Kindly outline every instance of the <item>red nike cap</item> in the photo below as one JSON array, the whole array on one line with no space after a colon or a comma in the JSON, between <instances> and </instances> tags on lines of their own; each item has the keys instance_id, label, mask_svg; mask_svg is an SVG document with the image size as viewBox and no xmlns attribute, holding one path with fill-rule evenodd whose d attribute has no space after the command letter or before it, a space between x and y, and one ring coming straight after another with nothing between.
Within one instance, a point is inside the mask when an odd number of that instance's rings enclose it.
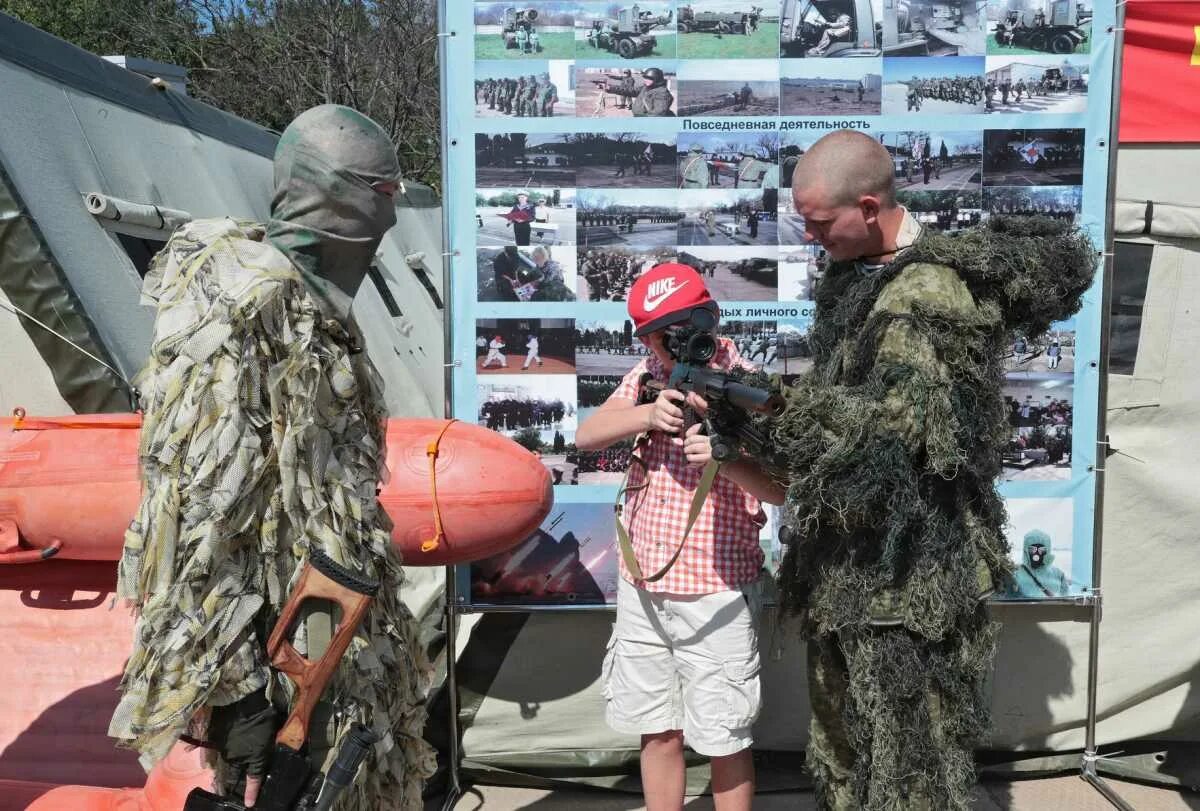
<instances>
[{"instance_id":1,"label":"red nike cap","mask_svg":"<svg viewBox=\"0 0 1200 811\"><path fill-rule=\"evenodd\" d=\"M633 282L627 298L628 311L635 328L634 335L639 337L665 327L688 319L692 310L699 307L707 308L719 317L720 311L718 304L711 296L698 272L690 266L677 263L665 263L650 268Z\"/></svg>"}]
</instances>

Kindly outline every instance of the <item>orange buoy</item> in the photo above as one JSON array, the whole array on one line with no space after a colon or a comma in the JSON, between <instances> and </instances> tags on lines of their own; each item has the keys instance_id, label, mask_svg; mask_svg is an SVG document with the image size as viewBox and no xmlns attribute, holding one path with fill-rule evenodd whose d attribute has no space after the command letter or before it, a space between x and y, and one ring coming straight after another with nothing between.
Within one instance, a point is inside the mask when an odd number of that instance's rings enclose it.
<instances>
[{"instance_id":1,"label":"orange buoy","mask_svg":"<svg viewBox=\"0 0 1200 811\"><path fill-rule=\"evenodd\" d=\"M497 433L469 423L436 419L391 419L387 431L387 457L390 479L381 487L380 501L394 523L392 538L408 566L428 566L461 563L488 557L517 545L538 528L552 506L552 489L548 471L533 454ZM114 561L120 559L124 533L136 511L140 495L138 446L139 414L105 414L47 418L19 415L0 420L0 564L31 563L50 558Z\"/></svg>"},{"instance_id":2,"label":"orange buoy","mask_svg":"<svg viewBox=\"0 0 1200 811\"><path fill-rule=\"evenodd\" d=\"M203 761L203 750L190 748L178 743L149 773L143 789L118 789L82 786L61 786L44 794L25 807L27 811L178 811L183 808L188 794L195 788L211 789L213 775Z\"/></svg>"}]
</instances>

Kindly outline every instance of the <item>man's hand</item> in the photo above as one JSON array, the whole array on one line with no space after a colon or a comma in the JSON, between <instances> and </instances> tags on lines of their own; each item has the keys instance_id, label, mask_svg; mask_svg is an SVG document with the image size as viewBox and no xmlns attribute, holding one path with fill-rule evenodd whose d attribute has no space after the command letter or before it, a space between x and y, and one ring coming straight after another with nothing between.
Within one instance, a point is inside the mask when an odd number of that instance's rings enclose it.
<instances>
[{"instance_id":1,"label":"man's hand","mask_svg":"<svg viewBox=\"0 0 1200 811\"><path fill-rule=\"evenodd\" d=\"M655 430L674 435L679 433L684 428L684 417L682 409L675 403L685 401L685 394L673 389L664 389L653 403L649 414L648 425L649 430Z\"/></svg>"},{"instance_id":2,"label":"man's hand","mask_svg":"<svg viewBox=\"0 0 1200 811\"><path fill-rule=\"evenodd\" d=\"M711 450L711 439L706 435L701 433L704 427L702 423L696 423L689 428L682 439L677 438L672 441L682 444L688 463L698 467L706 465L712 459Z\"/></svg>"}]
</instances>

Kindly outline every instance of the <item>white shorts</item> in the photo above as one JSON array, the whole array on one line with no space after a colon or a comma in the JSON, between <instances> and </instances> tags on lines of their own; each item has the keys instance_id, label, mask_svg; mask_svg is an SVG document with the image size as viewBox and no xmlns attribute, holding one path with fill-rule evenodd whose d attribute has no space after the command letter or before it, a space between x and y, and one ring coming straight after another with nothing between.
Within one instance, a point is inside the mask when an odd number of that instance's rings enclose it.
<instances>
[{"instance_id":1,"label":"white shorts","mask_svg":"<svg viewBox=\"0 0 1200 811\"><path fill-rule=\"evenodd\" d=\"M642 591L619 577L616 623L604 661L602 678L608 726L620 733L642 735L682 729L685 742L696 752L709 757L734 754L752 745L751 728L759 713L761 702L757 624L762 604L758 582L735 590L702 595L676 595Z\"/></svg>"}]
</instances>

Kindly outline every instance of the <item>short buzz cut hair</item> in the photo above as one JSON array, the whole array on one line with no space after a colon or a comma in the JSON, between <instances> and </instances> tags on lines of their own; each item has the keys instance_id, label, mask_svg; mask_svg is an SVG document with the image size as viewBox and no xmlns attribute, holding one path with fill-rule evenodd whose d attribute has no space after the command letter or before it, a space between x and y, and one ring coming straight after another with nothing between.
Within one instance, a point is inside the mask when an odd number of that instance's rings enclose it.
<instances>
[{"instance_id":1,"label":"short buzz cut hair","mask_svg":"<svg viewBox=\"0 0 1200 811\"><path fill-rule=\"evenodd\" d=\"M859 131L845 129L836 131L822 137L807 151L800 156L792 176L792 187L821 186L827 190L832 205L855 205L863 195L877 196L883 208L893 208L896 204L895 173L893 158L884 146L871 136Z\"/></svg>"}]
</instances>

